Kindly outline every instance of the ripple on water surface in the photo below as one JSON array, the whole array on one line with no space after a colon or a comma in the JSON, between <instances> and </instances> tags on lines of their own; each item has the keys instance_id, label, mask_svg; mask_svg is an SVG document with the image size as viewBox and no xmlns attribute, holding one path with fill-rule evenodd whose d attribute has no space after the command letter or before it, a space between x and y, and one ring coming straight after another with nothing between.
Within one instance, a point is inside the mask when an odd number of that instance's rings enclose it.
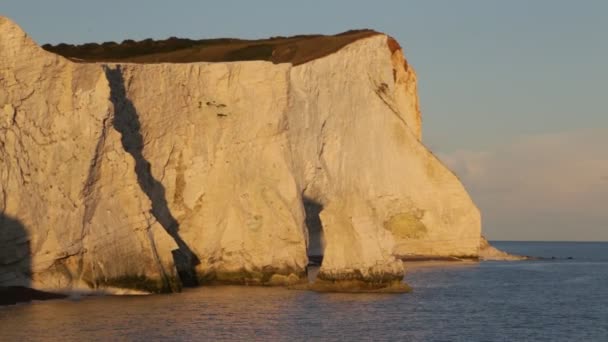
<instances>
[{"instance_id":1,"label":"ripple on water surface","mask_svg":"<svg viewBox=\"0 0 608 342\"><path fill-rule=\"evenodd\" d=\"M414 292L407 294L335 294L288 290L283 288L239 287L203 287L172 295L105 297L50 301L0 308L0 341L24 340L44 341L119 340L145 341L162 339L171 340L265 340L278 341L329 340L488 341L608 341L608 263L604 257L608 254L608 244L599 244L597 258L520 262L490 262L459 267L441 267L423 268L409 272L405 280L414 287ZM571 255L573 246L567 246Z\"/></svg>"}]
</instances>

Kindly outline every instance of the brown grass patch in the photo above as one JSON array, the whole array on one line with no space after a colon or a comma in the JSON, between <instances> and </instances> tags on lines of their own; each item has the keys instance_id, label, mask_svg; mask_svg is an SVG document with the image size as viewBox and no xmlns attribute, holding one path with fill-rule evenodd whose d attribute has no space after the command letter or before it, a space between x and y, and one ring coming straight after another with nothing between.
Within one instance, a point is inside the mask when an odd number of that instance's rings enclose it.
<instances>
[{"instance_id":1,"label":"brown grass patch","mask_svg":"<svg viewBox=\"0 0 608 342\"><path fill-rule=\"evenodd\" d=\"M78 62L121 62L144 63L168 63L217 62L258 60L269 61L276 63L290 63L297 65L326 56L357 40L380 34L372 30L353 30L335 35L303 35L288 37L275 37L258 40L245 40L228 38L195 40L172 37L165 40L156 40L148 39L140 41L126 40L121 43L109 42L100 44L96 43L90 43L79 45L60 44L56 45L48 44L41 46L46 50L60 55ZM398 43L391 38L393 43L389 43L389 48L396 46L400 48Z\"/></svg>"}]
</instances>

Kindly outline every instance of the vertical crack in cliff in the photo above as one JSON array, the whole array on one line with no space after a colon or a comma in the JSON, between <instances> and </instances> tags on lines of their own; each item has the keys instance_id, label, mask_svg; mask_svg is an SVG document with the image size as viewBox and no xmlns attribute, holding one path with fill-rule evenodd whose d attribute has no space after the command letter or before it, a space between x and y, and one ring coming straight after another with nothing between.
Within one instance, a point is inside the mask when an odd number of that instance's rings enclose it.
<instances>
[{"instance_id":1,"label":"vertical crack in cliff","mask_svg":"<svg viewBox=\"0 0 608 342\"><path fill-rule=\"evenodd\" d=\"M114 112L113 126L121 135L121 142L124 150L135 159L135 170L139 186L149 199L152 206L151 213L178 245L178 249L172 251L175 266L183 286L194 286L198 284L195 267L201 262L179 235L179 223L172 214L168 206L164 186L152 175L150 162L143 156L144 141L141 131L141 125L137 111L131 100L127 96L123 74L120 64L114 68L105 67L105 73L111 87L111 100L114 105Z\"/></svg>"},{"instance_id":2,"label":"vertical crack in cliff","mask_svg":"<svg viewBox=\"0 0 608 342\"><path fill-rule=\"evenodd\" d=\"M97 204L96 196L93 196L96 188L94 184L98 181L101 164L101 158L107 134L113 119L113 111L108 111L107 115L102 122L102 127L89 168L88 174L82 191L82 195L84 200L84 210L81 235L81 242L86 234L86 227L94 215Z\"/></svg>"},{"instance_id":3,"label":"vertical crack in cliff","mask_svg":"<svg viewBox=\"0 0 608 342\"><path fill-rule=\"evenodd\" d=\"M148 216L147 219L148 227L147 231L148 239L149 239L154 259L158 266L164 283L164 288L168 291L172 291L174 290L171 285L172 284L170 281L166 271L161 261L156 244L153 236L153 232L149 228L151 224Z\"/></svg>"},{"instance_id":4,"label":"vertical crack in cliff","mask_svg":"<svg viewBox=\"0 0 608 342\"><path fill-rule=\"evenodd\" d=\"M393 99L388 98L389 96L387 93L389 88L387 84L384 82L378 85L373 79L371 75L367 74L370 82L374 88L374 91L376 94L385 104L393 113L397 118L399 120L408 128L408 125L404 118L400 115L399 111L395 108L395 104L393 103Z\"/></svg>"},{"instance_id":5,"label":"vertical crack in cliff","mask_svg":"<svg viewBox=\"0 0 608 342\"><path fill-rule=\"evenodd\" d=\"M5 211L7 207L7 196L4 186L5 188L4 181L3 184L0 184L2 187L2 206L0 209L0 214L4 214Z\"/></svg>"}]
</instances>

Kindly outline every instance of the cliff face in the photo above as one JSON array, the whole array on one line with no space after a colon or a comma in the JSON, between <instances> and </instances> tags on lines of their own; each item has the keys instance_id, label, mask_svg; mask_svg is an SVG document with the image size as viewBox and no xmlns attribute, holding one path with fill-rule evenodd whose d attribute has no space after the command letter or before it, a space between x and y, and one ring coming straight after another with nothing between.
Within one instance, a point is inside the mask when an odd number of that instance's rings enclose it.
<instances>
[{"instance_id":1,"label":"cliff face","mask_svg":"<svg viewBox=\"0 0 608 342\"><path fill-rule=\"evenodd\" d=\"M152 291L175 291L181 286L211 282L265 284L291 284L305 279L308 237L304 202L317 205L325 240L324 260L318 277L325 281L354 280L383 285L402 279L404 270L396 255L477 256L480 240L480 214L456 177L421 144L421 120L416 92L416 77L395 41L382 34L366 35L325 56L299 64L262 61L170 64L76 63L40 49L11 21L0 17L0 225L0 286L15 284L49 288L108 287L134 288Z\"/></svg>"},{"instance_id":2,"label":"cliff face","mask_svg":"<svg viewBox=\"0 0 608 342\"><path fill-rule=\"evenodd\" d=\"M519 255L513 255L498 249L490 244L485 237L482 236L480 244L479 254L478 256L480 260L491 261L513 261L530 260L531 257Z\"/></svg>"}]
</instances>

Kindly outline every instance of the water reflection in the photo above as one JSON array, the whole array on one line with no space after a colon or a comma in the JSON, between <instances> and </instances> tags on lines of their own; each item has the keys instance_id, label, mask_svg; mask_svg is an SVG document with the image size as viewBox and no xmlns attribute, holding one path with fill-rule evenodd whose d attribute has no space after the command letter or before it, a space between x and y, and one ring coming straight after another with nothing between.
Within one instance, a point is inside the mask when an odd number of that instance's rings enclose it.
<instances>
[{"instance_id":1,"label":"water reflection","mask_svg":"<svg viewBox=\"0 0 608 342\"><path fill-rule=\"evenodd\" d=\"M350 325L353 318L365 321L378 314L377 309L370 311L369 304L376 303L376 309L390 304L395 295L353 294L322 294L305 291L297 291L280 288L226 286L190 289L180 294L147 296L100 297L35 303L30 305L10 308L0 308L0 327L5 337L16 337L27 331L29 340L45 340L50 332L64 336L65 341L95 339L112 340L119 336L132 340L144 340L148 337L160 338L180 335L185 339L207 336L216 339L230 339L248 336L262 336L267 340L280 340L298 330L304 336L314 335L321 338L325 331L336 324ZM10 322L20 322L14 325L4 324Z\"/></svg>"},{"instance_id":2,"label":"water reflection","mask_svg":"<svg viewBox=\"0 0 608 342\"><path fill-rule=\"evenodd\" d=\"M501 341L542 340L553 341L608 341L608 334L603 323L608 314L608 262L568 263L553 263L549 261L536 261L532 264L524 262L502 263L483 263L478 266L429 268L408 272L405 280L415 288L411 294L332 294L259 287L206 287L191 289L179 294L147 296L88 298L76 301L65 300L44 302L13 307L0 307L0 339L4 341L23 340L42 341L59 339L63 341L114 340L144 341L153 340L238 340L291 341L314 340L334 341L349 340L466 341ZM550 272L530 272L529 265L546 266ZM603 245L604 255L608 245Z\"/></svg>"}]
</instances>

